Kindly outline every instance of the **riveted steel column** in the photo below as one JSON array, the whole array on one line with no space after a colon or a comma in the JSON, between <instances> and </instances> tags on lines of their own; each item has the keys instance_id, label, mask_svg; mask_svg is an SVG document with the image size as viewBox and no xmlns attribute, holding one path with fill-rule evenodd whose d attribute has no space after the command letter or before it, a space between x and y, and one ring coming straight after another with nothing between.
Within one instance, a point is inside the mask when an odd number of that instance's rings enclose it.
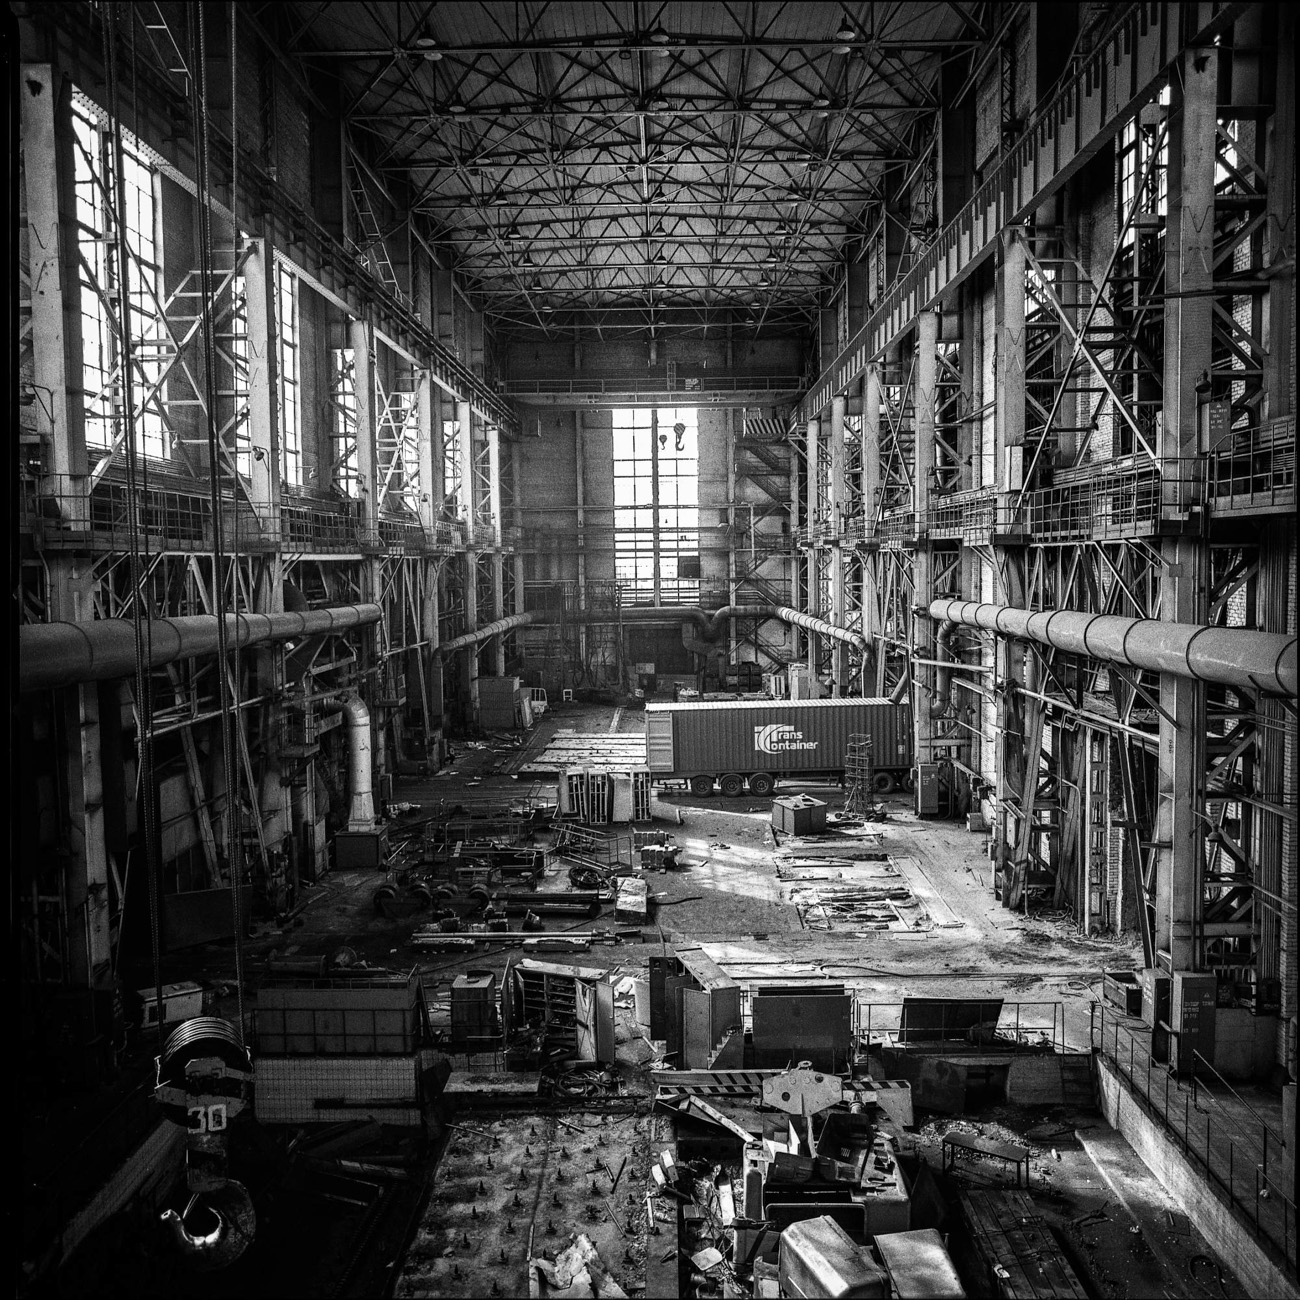
<instances>
[{"instance_id":1,"label":"riveted steel column","mask_svg":"<svg viewBox=\"0 0 1300 1300\"><path fill-rule=\"evenodd\" d=\"M493 603L492 622L503 618L507 612L504 607L504 558L502 549L500 432L497 426L488 424L485 431L488 445L489 502L493 543L491 558L492 597ZM503 637L496 637L494 652L494 670L497 676L505 675L505 643Z\"/></svg>"},{"instance_id":2,"label":"riveted steel column","mask_svg":"<svg viewBox=\"0 0 1300 1300\"><path fill-rule=\"evenodd\" d=\"M843 628L846 623L844 566L848 560L843 545L845 490L845 427L846 399L842 395L832 398L829 446L830 472L829 476L831 532L831 577L829 621ZM831 644L833 693L836 697L844 695L848 668L848 644L836 639Z\"/></svg>"},{"instance_id":3,"label":"riveted steel column","mask_svg":"<svg viewBox=\"0 0 1300 1300\"><path fill-rule=\"evenodd\" d=\"M938 312L926 311L917 318L913 400L914 420L913 508L916 521L917 538L913 567L913 605L925 609L934 597L931 547L925 535L935 456L935 406L937 375L937 350L940 320ZM935 729L932 714L935 669L929 661L935 660L932 621L924 616L909 619L912 672L913 731L916 762L931 762Z\"/></svg>"},{"instance_id":4,"label":"riveted steel column","mask_svg":"<svg viewBox=\"0 0 1300 1300\"><path fill-rule=\"evenodd\" d=\"M1219 54L1213 47L1184 53L1180 76L1174 76L1170 119L1164 335L1163 414L1157 451L1162 458L1196 458L1200 452L1196 384L1211 362L1216 112ZM1205 756L1205 686L1185 677L1162 672L1159 691L1160 707L1155 845L1155 944L1158 962L1167 961L1171 970L1192 970L1197 963L1195 931L1201 908L1200 879L1204 856L1204 828L1198 815L1204 808ZM1195 536L1176 536L1162 542L1161 620L1203 624L1207 617L1205 546Z\"/></svg>"},{"instance_id":5,"label":"riveted steel column","mask_svg":"<svg viewBox=\"0 0 1300 1300\"><path fill-rule=\"evenodd\" d=\"M1002 232L1000 258L995 281L994 337L985 344L993 348L995 465L994 478L998 511L1006 512L1021 486L1007 449L1023 446L1025 426L1025 276L1026 262L1022 228L1012 227ZM997 637L994 652L995 680L999 688L997 698L997 734L995 758L997 864L1003 878L1002 901L1006 905L1009 895L1006 879L1014 829L1008 811L1018 800L1024 743L1024 700L1015 693L1024 683L1026 647L1012 638ZM997 588L1006 604L1023 603L1025 588L1023 553L1020 548L1002 548ZM1010 521L1004 515L994 532Z\"/></svg>"},{"instance_id":6,"label":"riveted steel column","mask_svg":"<svg viewBox=\"0 0 1300 1300\"><path fill-rule=\"evenodd\" d=\"M880 435L881 395L878 363L872 362L867 368L862 380L863 421L861 438L862 456L862 493L865 539L874 540L880 491ZM870 547L864 555L863 576L863 633L865 641L864 678L870 668L873 677L863 682L863 693L880 695L883 691L884 649L877 639L881 632L879 617L880 551Z\"/></svg>"},{"instance_id":7,"label":"riveted steel column","mask_svg":"<svg viewBox=\"0 0 1300 1300\"><path fill-rule=\"evenodd\" d=\"M109 928L108 868L99 716L99 683L86 681L61 692L65 718L68 812L66 823L70 860L65 877L70 981L73 987L87 988L109 985L111 954ZM196 816L206 816L205 810L196 810Z\"/></svg>"},{"instance_id":8,"label":"riveted steel column","mask_svg":"<svg viewBox=\"0 0 1300 1300\"><path fill-rule=\"evenodd\" d=\"M458 433L457 449L460 461L461 510L471 534L469 547L461 559L464 567L465 632L477 630L479 618L477 586L478 570L478 550L473 535L480 527L475 487L473 417L470 402L458 400L456 406ZM476 724L478 715L478 646L472 645L463 652L462 687L468 710L467 723Z\"/></svg>"},{"instance_id":9,"label":"riveted steel column","mask_svg":"<svg viewBox=\"0 0 1300 1300\"><path fill-rule=\"evenodd\" d=\"M805 605L808 614L821 614L816 543L816 530L819 514L818 488L820 445L820 420L811 418L806 425L807 525L810 544L805 552L807 557L807 585ZM815 633L809 632L807 638L807 665L810 672L815 672L817 650Z\"/></svg>"}]
</instances>

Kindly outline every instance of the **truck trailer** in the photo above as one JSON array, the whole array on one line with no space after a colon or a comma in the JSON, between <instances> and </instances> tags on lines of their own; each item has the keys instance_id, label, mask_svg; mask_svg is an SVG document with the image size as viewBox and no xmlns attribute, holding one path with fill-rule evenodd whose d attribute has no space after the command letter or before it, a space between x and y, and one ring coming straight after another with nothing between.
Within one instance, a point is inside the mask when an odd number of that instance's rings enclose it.
<instances>
[{"instance_id":1,"label":"truck trailer","mask_svg":"<svg viewBox=\"0 0 1300 1300\"><path fill-rule=\"evenodd\" d=\"M780 778L842 780L849 737L860 733L871 737L876 792L887 793L908 779L912 755L909 706L884 699L858 697L799 701L770 699L646 705L646 751L652 780L687 780L693 793L709 794L717 782L723 794L734 798L746 790L761 798L771 794Z\"/></svg>"}]
</instances>

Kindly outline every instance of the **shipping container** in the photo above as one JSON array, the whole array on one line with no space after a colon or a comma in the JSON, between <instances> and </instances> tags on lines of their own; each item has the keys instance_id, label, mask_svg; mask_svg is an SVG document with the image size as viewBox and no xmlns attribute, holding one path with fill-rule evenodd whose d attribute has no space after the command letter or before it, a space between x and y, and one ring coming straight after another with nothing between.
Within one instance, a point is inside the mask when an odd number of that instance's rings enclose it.
<instances>
[{"instance_id":1,"label":"shipping container","mask_svg":"<svg viewBox=\"0 0 1300 1300\"><path fill-rule=\"evenodd\" d=\"M765 797L781 777L841 777L850 737L859 733L872 737L874 767L878 773L907 774L911 761L910 715L908 706L880 698L842 698L818 700L707 701L677 704L647 704L645 711L648 766L654 779L687 779L696 793L707 793L716 779L728 795L741 794L746 780L752 793Z\"/></svg>"}]
</instances>

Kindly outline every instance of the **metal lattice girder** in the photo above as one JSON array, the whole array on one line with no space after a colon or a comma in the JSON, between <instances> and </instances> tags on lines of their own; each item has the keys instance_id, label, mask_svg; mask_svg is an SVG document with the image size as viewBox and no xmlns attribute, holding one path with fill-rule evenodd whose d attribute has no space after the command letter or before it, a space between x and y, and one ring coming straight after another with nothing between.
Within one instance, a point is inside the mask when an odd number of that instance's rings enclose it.
<instances>
[{"instance_id":1,"label":"metal lattice girder","mask_svg":"<svg viewBox=\"0 0 1300 1300\"><path fill-rule=\"evenodd\" d=\"M1198 31L1186 31L1186 5L1168 5L1153 9L1137 6L1113 14L1099 11L1099 21L1113 25L1106 39L1095 39L1091 51L1036 112L1023 133L978 190L880 302L863 328L851 339L802 402L801 418L812 418L828 407L834 393L846 391L870 363L910 329L920 312L936 304L996 252L1001 231L1028 218L1073 179L1101 143L1115 136L1137 107L1152 100L1166 76L1169 63L1184 39L1190 47L1209 46L1231 23L1239 7L1225 4L1199 12L1192 24L1203 23Z\"/></svg>"}]
</instances>

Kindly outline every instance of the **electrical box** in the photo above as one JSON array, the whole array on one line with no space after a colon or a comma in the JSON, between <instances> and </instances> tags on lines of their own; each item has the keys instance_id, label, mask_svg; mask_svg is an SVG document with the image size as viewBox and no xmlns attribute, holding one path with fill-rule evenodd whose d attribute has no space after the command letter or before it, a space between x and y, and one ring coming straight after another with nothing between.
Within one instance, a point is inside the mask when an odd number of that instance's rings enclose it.
<instances>
[{"instance_id":1,"label":"electrical box","mask_svg":"<svg viewBox=\"0 0 1300 1300\"><path fill-rule=\"evenodd\" d=\"M1217 1012L1217 979L1214 973L1196 972L1172 972L1170 1027L1178 1033L1170 1051L1177 1050L1179 1073L1191 1070L1194 1051L1207 1061L1213 1061Z\"/></svg>"},{"instance_id":2,"label":"electrical box","mask_svg":"<svg viewBox=\"0 0 1300 1300\"><path fill-rule=\"evenodd\" d=\"M778 831L799 836L823 834L826 828L827 804L809 796L788 796L773 799L771 813L772 825Z\"/></svg>"},{"instance_id":3,"label":"electrical box","mask_svg":"<svg viewBox=\"0 0 1300 1300\"><path fill-rule=\"evenodd\" d=\"M162 985L163 1023L175 1023L203 1015L203 992L199 984L192 982L182 982ZM156 987L138 990L143 1006L143 1026L148 1027L158 1025L158 1004Z\"/></svg>"},{"instance_id":4,"label":"electrical box","mask_svg":"<svg viewBox=\"0 0 1300 1300\"><path fill-rule=\"evenodd\" d=\"M940 812L939 783L939 765L931 763L919 763L916 769L915 791L916 809L917 816L937 816Z\"/></svg>"},{"instance_id":5,"label":"electrical box","mask_svg":"<svg viewBox=\"0 0 1300 1300\"><path fill-rule=\"evenodd\" d=\"M359 869L383 869L388 863L388 834L385 826L374 831L358 832L339 832L334 839L335 868L339 870Z\"/></svg>"}]
</instances>

